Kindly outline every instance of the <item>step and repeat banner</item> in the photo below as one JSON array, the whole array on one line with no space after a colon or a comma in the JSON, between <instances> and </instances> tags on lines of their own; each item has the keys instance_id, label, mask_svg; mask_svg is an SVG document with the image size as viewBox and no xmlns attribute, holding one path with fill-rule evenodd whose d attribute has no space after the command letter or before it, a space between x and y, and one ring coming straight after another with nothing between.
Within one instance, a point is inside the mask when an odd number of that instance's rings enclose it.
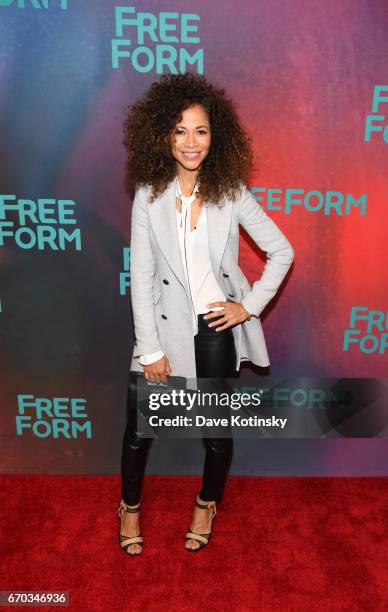
<instances>
[{"instance_id":1,"label":"step and repeat banner","mask_svg":"<svg viewBox=\"0 0 388 612\"><path fill-rule=\"evenodd\" d=\"M133 196L124 189L124 113L162 73L197 72L225 89L236 102L240 118L252 138L257 161L249 186L258 203L286 234L295 250L295 262L282 287L261 317L271 362L269 370L243 365L240 378L233 381L236 391L269 389L297 419L292 430L278 435L270 425L257 428L257 435L237 437L232 474L388 474L388 247L388 4L384 1L253 0L216 2L84 0L0 0L0 330L1 472L6 473L118 473L126 414L128 375L133 345L133 325L130 298L130 215ZM148 473L200 474L203 449L198 439L156 439L151 450ZM240 265L252 284L260 275L266 259L243 231L240 243Z\"/></svg>"}]
</instances>

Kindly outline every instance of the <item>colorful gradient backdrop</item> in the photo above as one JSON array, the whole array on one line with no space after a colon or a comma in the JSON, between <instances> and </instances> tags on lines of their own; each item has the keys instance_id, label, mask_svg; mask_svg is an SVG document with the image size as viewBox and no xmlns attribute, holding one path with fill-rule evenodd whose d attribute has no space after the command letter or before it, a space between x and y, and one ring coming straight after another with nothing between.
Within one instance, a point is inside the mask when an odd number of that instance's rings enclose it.
<instances>
[{"instance_id":1,"label":"colorful gradient backdrop","mask_svg":"<svg viewBox=\"0 0 388 612\"><path fill-rule=\"evenodd\" d=\"M365 217L356 208L347 216L308 211L296 205L288 216L283 210L268 212L290 240L297 254L291 273L262 318L274 377L388 378L388 355L361 353L356 345L346 352L341 348L352 305L387 312L387 281L388 259L386 244L388 182L387 163L388 145L376 134L369 143L364 141L365 117L370 114L374 86L388 83L388 5L385 0L299 1L191 2L157 1L130 3L101 0L69 1L67 11L52 2L48 9L18 8L16 4L0 7L0 193L34 200L43 197L72 199L77 203L76 216L81 229L83 250L59 252L18 249L10 240L0 249L1 301L0 323L1 423L3 446L0 468L3 472L118 472L122 430L125 419L126 384L132 345L129 295L120 296L119 285L123 248L130 245L130 201L124 189L124 161L122 122L126 106L136 101L159 74L136 72L128 61L113 69L111 63L111 41L115 36L115 6L136 6L136 11L194 13L199 16L200 47L204 48L204 75L225 89L235 99L241 119L253 139L257 160L250 187L334 191L368 197ZM386 474L388 469L387 440L298 440L240 441L234 464L234 473ZM39 397L68 396L86 397L95 435L92 441L40 439L15 436L16 395L27 392ZM179 441L166 448L154 444L148 471L155 473L198 473L201 453L191 440L191 454L182 462ZM263 269L264 259L243 235L241 243L241 266L253 283Z\"/></svg>"}]
</instances>

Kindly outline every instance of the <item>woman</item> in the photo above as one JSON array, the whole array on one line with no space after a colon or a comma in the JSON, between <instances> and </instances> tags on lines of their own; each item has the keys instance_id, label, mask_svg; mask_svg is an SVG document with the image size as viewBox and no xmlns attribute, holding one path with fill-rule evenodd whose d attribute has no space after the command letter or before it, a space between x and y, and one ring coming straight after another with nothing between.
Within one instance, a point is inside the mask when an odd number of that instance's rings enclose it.
<instances>
[{"instance_id":1,"label":"woman","mask_svg":"<svg viewBox=\"0 0 388 612\"><path fill-rule=\"evenodd\" d=\"M153 382L166 381L168 376L182 376L188 378L232 378L245 359L263 367L270 365L259 316L280 286L293 260L294 252L286 237L257 203L247 187L253 156L249 138L240 124L232 101L202 76L189 73L181 75L163 75L127 113L124 127L128 154L127 167L127 182L137 186L132 211L131 238L131 295L134 320L135 344L130 370L144 372L144 377ZM133 556L142 552L143 542L139 527L140 495L151 438L138 438L136 431L136 419L134 410L124 434L122 457L122 499L119 506L121 548ZM191 523L184 545L189 552L201 550L210 540L212 519L216 516L216 505L222 498L232 455L233 437L223 438L203 438L206 450L202 487L197 496ZM260 279L251 286L238 265L239 223L243 226L259 247L267 253L267 261Z\"/></svg>"}]
</instances>

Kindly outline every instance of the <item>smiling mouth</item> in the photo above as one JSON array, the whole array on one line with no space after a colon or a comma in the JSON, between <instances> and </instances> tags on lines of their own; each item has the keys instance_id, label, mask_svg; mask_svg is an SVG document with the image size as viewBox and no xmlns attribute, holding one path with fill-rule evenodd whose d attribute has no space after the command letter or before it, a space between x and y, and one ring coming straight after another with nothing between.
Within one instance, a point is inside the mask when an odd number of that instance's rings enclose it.
<instances>
[{"instance_id":1,"label":"smiling mouth","mask_svg":"<svg viewBox=\"0 0 388 612\"><path fill-rule=\"evenodd\" d=\"M188 158L195 158L200 155L200 152L182 152L183 155Z\"/></svg>"}]
</instances>

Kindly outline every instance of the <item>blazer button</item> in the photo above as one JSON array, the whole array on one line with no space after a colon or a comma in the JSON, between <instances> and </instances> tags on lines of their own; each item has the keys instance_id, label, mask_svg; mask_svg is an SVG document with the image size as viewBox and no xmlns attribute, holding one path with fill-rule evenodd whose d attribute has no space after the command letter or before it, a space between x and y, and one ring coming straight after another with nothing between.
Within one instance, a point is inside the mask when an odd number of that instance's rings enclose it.
<instances>
[{"instance_id":1,"label":"blazer button","mask_svg":"<svg viewBox=\"0 0 388 612\"><path fill-rule=\"evenodd\" d=\"M160 316L164 319L167 319L167 316L163 314Z\"/></svg>"},{"instance_id":2,"label":"blazer button","mask_svg":"<svg viewBox=\"0 0 388 612\"><path fill-rule=\"evenodd\" d=\"M224 273L223 272L223 277L227 278L230 276L228 274Z\"/></svg>"},{"instance_id":3,"label":"blazer button","mask_svg":"<svg viewBox=\"0 0 388 612\"><path fill-rule=\"evenodd\" d=\"M168 283L170 282L166 279L163 279L163 283L166 285L170 284Z\"/></svg>"}]
</instances>

